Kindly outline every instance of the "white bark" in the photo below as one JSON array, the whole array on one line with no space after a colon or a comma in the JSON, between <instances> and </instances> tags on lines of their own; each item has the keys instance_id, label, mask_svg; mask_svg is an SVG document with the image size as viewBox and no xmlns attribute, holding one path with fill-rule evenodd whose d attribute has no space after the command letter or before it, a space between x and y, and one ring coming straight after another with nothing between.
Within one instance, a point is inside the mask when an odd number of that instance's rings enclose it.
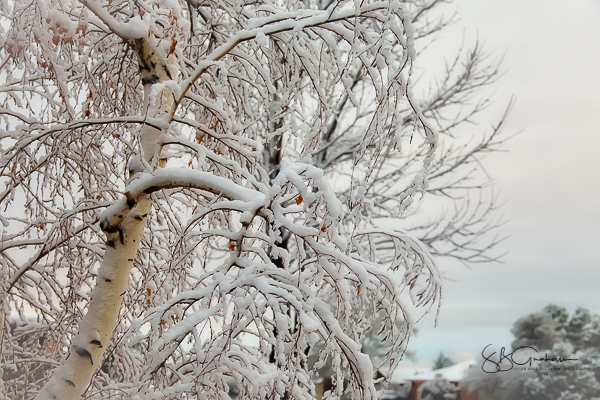
<instances>
[{"instance_id":1,"label":"white bark","mask_svg":"<svg viewBox=\"0 0 600 400\"><path fill-rule=\"evenodd\" d=\"M141 240L146 223L146 219L151 207L151 200L146 198L135 206L128 214L123 216L122 222L117 227L108 227L104 230L114 231L107 234L108 238L103 266L99 269L96 287L92 290L92 299L87 313L80 323L78 333L73 339L71 344L70 353L36 397L36 400L61 399L59 400L78 399L87 387L94 373L102 364L104 352L116 326L120 308L128 282L129 274Z\"/></svg>"},{"instance_id":2,"label":"white bark","mask_svg":"<svg viewBox=\"0 0 600 400\"><path fill-rule=\"evenodd\" d=\"M98 273L96 285L92 292L88 312L80 322L78 332L71 342L69 354L35 398L37 400L59 399L63 400L78 399L85 391L93 375L102 364L106 348L116 326L122 301L128 284L130 271L139 248L147 218L152 206L152 201L147 193L136 193L135 199L130 198L127 191L126 196L127 200L108 209L100 222L100 226L107 237L104 259ZM110 29L124 39L137 39L136 46L144 90L144 105L149 111L150 116L159 118L169 112L173 104L172 96L165 90L161 91L151 99L152 85L172 78L165 71L165 63L156 59L158 50L150 46L147 39L139 38L143 29L133 29L137 33L130 37L114 28L119 25L101 8L94 1L87 6L104 21L109 23ZM142 129L140 137L144 159L156 168L163 165L158 161L160 155L160 147L157 142L162 131L146 124Z\"/></svg>"}]
</instances>

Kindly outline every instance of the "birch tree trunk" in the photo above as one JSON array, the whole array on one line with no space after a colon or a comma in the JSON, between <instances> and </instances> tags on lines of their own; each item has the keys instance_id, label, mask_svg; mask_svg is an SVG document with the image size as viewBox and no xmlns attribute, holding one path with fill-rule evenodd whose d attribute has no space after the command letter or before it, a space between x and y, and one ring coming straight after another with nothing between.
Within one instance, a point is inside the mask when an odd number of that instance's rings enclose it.
<instances>
[{"instance_id":1,"label":"birch tree trunk","mask_svg":"<svg viewBox=\"0 0 600 400\"><path fill-rule=\"evenodd\" d=\"M105 227L113 233L107 232L108 239L103 264L99 270L96 285L92 292L88 312L80 322L78 334L73 338L70 349L70 354L54 372L52 377L38 394L36 399L59 399L63 400L79 398L87 387L96 369L102 365L103 355L117 322L119 312L128 281L130 271L140 243L148 214L152 203L150 199L146 198L125 215L116 227Z\"/></svg>"},{"instance_id":2,"label":"birch tree trunk","mask_svg":"<svg viewBox=\"0 0 600 400\"><path fill-rule=\"evenodd\" d=\"M84 393L97 369L102 365L105 350L116 326L122 302L128 283L130 272L141 242L148 215L152 206L151 195L144 193L134 200L126 191L125 199L107 210L100 222L100 226L107 238L103 263L98 272L96 285L92 291L90 303L87 313L80 322L77 335L72 340L68 356L54 372L50 379L36 397L36 400L58 399L63 400L78 399ZM159 118L168 113L173 105L173 97L165 90L159 92L156 98L150 98L152 85L171 79L166 60L157 59L158 50L151 47L148 40L136 39L133 45L137 52L144 91L144 106L147 116ZM161 133L159 129L146 125L142 129L140 136L143 153L129 165L130 181L137 172L145 170L142 158L154 169L161 166L159 160L160 149L157 143ZM167 130L168 126L162 128Z\"/></svg>"}]
</instances>

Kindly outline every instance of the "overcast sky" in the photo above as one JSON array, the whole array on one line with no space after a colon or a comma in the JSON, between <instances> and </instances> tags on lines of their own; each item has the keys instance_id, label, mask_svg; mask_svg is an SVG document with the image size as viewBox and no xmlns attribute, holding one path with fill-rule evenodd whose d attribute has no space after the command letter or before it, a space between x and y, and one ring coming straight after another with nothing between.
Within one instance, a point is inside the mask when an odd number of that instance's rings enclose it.
<instances>
[{"instance_id":1,"label":"overcast sky","mask_svg":"<svg viewBox=\"0 0 600 400\"><path fill-rule=\"evenodd\" d=\"M502 189L501 198L506 201L504 212L509 221L501 231L512 236L501 246L510 252L504 257L504 264L474 265L472 270L444 263L440 265L457 282L447 282L438 327L434 329L430 320L419 323L419 335L411 341L410 349L417 351L419 360L432 360L442 349L447 354L464 351L480 354L486 345L509 346L512 340L510 329L515 319L541 309L549 303L565 306L571 313L578 305L600 314L600 105L600 2L596 0L557 1L553 0L454 0L462 19L444 38L460 40L463 30L468 45L477 36L487 49L505 57L503 63L506 73L497 85L494 96L497 116L514 93L517 101L506 128L509 133L524 131L505 144L508 152L486 159L486 168ZM488 128L495 120L482 122L482 128Z\"/></svg>"}]
</instances>

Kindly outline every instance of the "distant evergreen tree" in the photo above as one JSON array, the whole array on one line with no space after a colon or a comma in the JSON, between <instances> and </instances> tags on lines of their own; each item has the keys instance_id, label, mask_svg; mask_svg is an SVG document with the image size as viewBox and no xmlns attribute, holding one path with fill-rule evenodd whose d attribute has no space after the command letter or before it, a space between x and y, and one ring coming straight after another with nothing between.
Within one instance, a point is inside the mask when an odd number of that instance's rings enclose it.
<instances>
[{"instance_id":1,"label":"distant evergreen tree","mask_svg":"<svg viewBox=\"0 0 600 400\"><path fill-rule=\"evenodd\" d=\"M524 371L514 369L494 374L485 373L479 367L468 372L467 381L470 389L493 394L495 400L600 400L600 315L591 314L589 310L580 307L570 316L565 308L551 304L540 311L518 319L511 330L515 338L512 344L513 350L523 346L530 346L539 350L535 357L543 360L531 363L535 369ZM552 361L560 356L563 362Z\"/></svg>"},{"instance_id":2,"label":"distant evergreen tree","mask_svg":"<svg viewBox=\"0 0 600 400\"><path fill-rule=\"evenodd\" d=\"M575 312L569 321L566 330L567 334L565 339L572 344L577 349L585 349L584 339L585 341L586 331L590 328L590 324L592 320L592 317L588 309L579 307Z\"/></svg>"},{"instance_id":3,"label":"distant evergreen tree","mask_svg":"<svg viewBox=\"0 0 600 400\"><path fill-rule=\"evenodd\" d=\"M591 321L585 330L583 338L583 343L585 348L600 348L600 316L595 314L591 316Z\"/></svg>"},{"instance_id":4,"label":"distant evergreen tree","mask_svg":"<svg viewBox=\"0 0 600 400\"><path fill-rule=\"evenodd\" d=\"M515 338L512 344L513 350L525 346L530 346L534 347L538 350L548 350L553 348L554 344L562 342L566 335L566 327L568 319L568 314L566 309L551 304L541 311L521 318L515 322L511 331Z\"/></svg>"},{"instance_id":5,"label":"distant evergreen tree","mask_svg":"<svg viewBox=\"0 0 600 400\"><path fill-rule=\"evenodd\" d=\"M563 307L558 306L553 304L550 304L544 308L543 311L549 313L555 321L561 325L561 326L566 327L569 317L567 310Z\"/></svg>"},{"instance_id":6,"label":"distant evergreen tree","mask_svg":"<svg viewBox=\"0 0 600 400\"><path fill-rule=\"evenodd\" d=\"M443 352L440 352L440 353L434 362L434 365L433 370L444 368L451 366L455 364L451 359L446 356L445 356Z\"/></svg>"},{"instance_id":7,"label":"distant evergreen tree","mask_svg":"<svg viewBox=\"0 0 600 400\"><path fill-rule=\"evenodd\" d=\"M552 350L552 357L561 357L572 360L558 364L551 361L543 361L538 364L535 376L526 379L523 384L522 400L591 400L598 399L600 395L600 384L595 373L600 367L598 357L593 361L589 353L577 352L570 343L564 342L554 346ZM598 349L593 352L597 355Z\"/></svg>"},{"instance_id":8,"label":"distant evergreen tree","mask_svg":"<svg viewBox=\"0 0 600 400\"><path fill-rule=\"evenodd\" d=\"M516 336L513 345L513 349L526 345L534 346L539 350L540 358L545 358L546 354L551 358L560 357L568 361L559 363L552 361L540 361L536 366L535 374L524 379L522 387L522 400L587 400L600 398L600 316L591 314L588 309L580 307L570 317L565 308L554 305L549 305L539 312L520 319L515 324L511 332Z\"/></svg>"}]
</instances>

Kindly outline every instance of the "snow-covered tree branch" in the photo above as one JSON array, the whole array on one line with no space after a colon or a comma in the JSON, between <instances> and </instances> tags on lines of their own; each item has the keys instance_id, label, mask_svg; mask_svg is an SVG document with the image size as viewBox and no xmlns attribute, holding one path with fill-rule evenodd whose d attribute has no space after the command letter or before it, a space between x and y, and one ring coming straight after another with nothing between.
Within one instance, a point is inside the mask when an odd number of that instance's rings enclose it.
<instances>
[{"instance_id":1,"label":"snow-covered tree branch","mask_svg":"<svg viewBox=\"0 0 600 400\"><path fill-rule=\"evenodd\" d=\"M442 279L433 256L448 256L471 262L494 260L493 241L480 241L496 228L493 199L471 204L471 198L488 184L479 157L499 149L503 141L499 126L470 141L461 137L461 128L478 115L488 102L477 100L477 90L494 82L499 70L478 48L457 57L435 89L423 94L414 84L420 43L447 26L448 20L427 18L443 1L277 1L150 0L14 1L0 4L0 60L0 195L2 238L0 244L2 341L3 395L17 399L140 398L229 399L229 384L236 384L243 398L305 399L317 396L313 382L320 367L331 364L335 384L330 399L349 393L360 399L377 399L370 358L361 352L361 343L376 323L393 367L404 353L417 316L439 307ZM438 197L449 200L456 212L432 211L426 199Z\"/></svg>"}]
</instances>

